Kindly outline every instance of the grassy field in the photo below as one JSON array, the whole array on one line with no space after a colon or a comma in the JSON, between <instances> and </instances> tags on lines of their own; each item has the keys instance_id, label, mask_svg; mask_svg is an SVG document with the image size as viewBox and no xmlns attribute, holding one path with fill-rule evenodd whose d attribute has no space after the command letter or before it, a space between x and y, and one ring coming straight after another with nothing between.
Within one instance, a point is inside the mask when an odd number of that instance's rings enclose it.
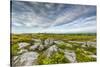
<instances>
[{"instance_id":1,"label":"grassy field","mask_svg":"<svg viewBox=\"0 0 100 67\"><path fill-rule=\"evenodd\" d=\"M96 34L49 34L43 33L40 33L36 34L12 34L11 37L11 43L15 44L19 42L30 42L31 39L34 38L43 40L48 38L52 38L56 40L61 40L66 42L69 41L91 41L95 42L96 40Z\"/></svg>"},{"instance_id":2,"label":"grassy field","mask_svg":"<svg viewBox=\"0 0 100 67\"><path fill-rule=\"evenodd\" d=\"M77 62L87 62L96 61L96 58L92 58L87 56L92 54L91 53L95 55L96 55L96 48L94 47L88 47L84 48L86 47L83 48L79 45L81 44L75 43L68 42L71 41L86 42L90 41L91 42L96 42L96 35L95 33L91 34L54 34L40 33L31 33L33 34L29 33L31 34L11 34L11 54L12 56L16 56L18 55L17 52L21 50L18 49L18 43L23 42L31 43L31 40L34 39L40 39L44 41L45 39L50 38L54 39L55 40L59 40L64 42L66 42L59 45L58 46L59 48L64 50L66 49L75 51L76 55ZM67 62L64 57L64 54L61 52L56 53L49 58L51 59L45 58L44 54L43 56L42 53L45 51L40 51L42 52L38 52L42 55L39 55L38 62L40 64L49 64L64 63L70 63L67 59ZM70 44L72 45L68 45L68 43ZM59 59L61 60L58 60Z\"/></svg>"}]
</instances>

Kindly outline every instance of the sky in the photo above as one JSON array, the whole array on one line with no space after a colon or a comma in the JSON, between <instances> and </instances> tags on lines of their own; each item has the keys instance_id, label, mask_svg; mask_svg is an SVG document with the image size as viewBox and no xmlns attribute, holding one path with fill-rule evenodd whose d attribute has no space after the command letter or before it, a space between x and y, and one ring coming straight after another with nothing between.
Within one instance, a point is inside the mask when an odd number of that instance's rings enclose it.
<instances>
[{"instance_id":1,"label":"sky","mask_svg":"<svg viewBox=\"0 0 100 67\"><path fill-rule=\"evenodd\" d=\"M96 6L92 5L82 5L68 4L52 3L35 2L29 1L12 1L11 6L11 20L12 18L11 25L12 33L95 33L96 31Z\"/></svg>"}]
</instances>

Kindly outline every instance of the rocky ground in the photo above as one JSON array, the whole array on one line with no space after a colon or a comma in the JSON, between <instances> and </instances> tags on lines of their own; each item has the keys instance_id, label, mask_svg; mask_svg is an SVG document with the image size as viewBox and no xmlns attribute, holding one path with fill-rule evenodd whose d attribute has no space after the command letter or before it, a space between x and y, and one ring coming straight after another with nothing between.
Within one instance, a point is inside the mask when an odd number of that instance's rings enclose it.
<instances>
[{"instance_id":1,"label":"rocky ground","mask_svg":"<svg viewBox=\"0 0 100 67\"><path fill-rule=\"evenodd\" d=\"M89 62L96 61L96 42L89 42L91 41L86 42L72 41L64 42L60 40L55 40L51 38L48 38L44 40L36 39L32 39L31 43L23 42L18 43L18 50L17 55L13 56L12 57L12 66L30 66L35 65L50 64L66 63L70 63L85 62Z\"/></svg>"}]
</instances>

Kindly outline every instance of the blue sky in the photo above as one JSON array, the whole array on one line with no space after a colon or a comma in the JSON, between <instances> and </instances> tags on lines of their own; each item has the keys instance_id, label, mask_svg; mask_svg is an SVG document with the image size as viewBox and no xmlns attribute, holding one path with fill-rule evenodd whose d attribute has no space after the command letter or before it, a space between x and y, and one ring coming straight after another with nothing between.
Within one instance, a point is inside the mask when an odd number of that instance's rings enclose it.
<instances>
[{"instance_id":1,"label":"blue sky","mask_svg":"<svg viewBox=\"0 0 100 67\"><path fill-rule=\"evenodd\" d=\"M65 4L49 3L34 2L28 1L12 1L12 11L11 9L12 17L12 33L95 33L96 31L96 6L90 5L81 5Z\"/></svg>"}]
</instances>

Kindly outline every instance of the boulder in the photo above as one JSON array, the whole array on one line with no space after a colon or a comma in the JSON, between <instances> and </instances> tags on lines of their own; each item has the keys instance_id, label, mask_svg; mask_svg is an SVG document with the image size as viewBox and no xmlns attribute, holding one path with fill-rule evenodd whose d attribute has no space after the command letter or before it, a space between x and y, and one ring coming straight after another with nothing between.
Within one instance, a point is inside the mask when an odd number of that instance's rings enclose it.
<instances>
[{"instance_id":1,"label":"boulder","mask_svg":"<svg viewBox=\"0 0 100 67\"><path fill-rule=\"evenodd\" d=\"M87 44L88 47L95 47L96 49L96 42L92 42L88 41Z\"/></svg>"},{"instance_id":2,"label":"boulder","mask_svg":"<svg viewBox=\"0 0 100 67\"><path fill-rule=\"evenodd\" d=\"M49 38L45 40L44 43L45 47L47 47L54 44L54 39L50 38Z\"/></svg>"},{"instance_id":3,"label":"boulder","mask_svg":"<svg viewBox=\"0 0 100 67\"><path fill-rule=\"evenodd\" d=\"M38 49L38 48L40 44L41 43L33 43L35 44L29 47L30 50L34 50Z\"/></svg>"},{"instance_id":4,"label":"boulder","mask_svg":"<svg viewBox=\"0 0 100 67\"><path fill-rule=\"evenodd\" d=\"M66 60L67 59L72 63L76 63L77 62L76 57L76 55L74 51L66 50L64 52Z\"/></svg>"},{"instance_id":5,"label":"boulder","mask_svg":"<svg viewBox=\"0 0 100 67\"><path fill-rule=\"evenodd\" d=\"M96 42L92 42L88 41L87 43L86 41L84 45L83 43L81 47L84 47L82 48L87 47L92 47L96 48Z\"/></svg>"},{"instance_id":6,"label":"boulder","mask_svg":"<svg viewBox=\"0 0 100 67\"><path fill-rule=\"evenodd\" d=\"M38 55L40 55L36 52L27 52L25 53L21 54L23 55L18 55L20 56L16 58L18 59L15 60L13 65L16 66L30 66L38 64L37 61Z\"/></svg>"},{"instance_id":7,"label":"boulder","mask_svg":"<svg viewBox=\"0 0 100 67\"><path fill-rule=\"evenodd\" d=\"M55 45L54 45L50 47L43 53L48 57L50 57L53 53L58 52L58 47Z\"/></svg>"},{"instance_id":8,"label":"boulder","mask_svg":"<svg viewBox=\"0 0 100 67\"><path fill-rule=\"evenodd\" d=\"M15 66L16 64L19 60L17 60L18 58L18 56L14 56L12 59L12 63L11 61L12 67L17 67Z\"/></svg>"},{"instance_id":9,"label":"boulder","mask_svg":"<svg viewBox=\"0 0 100 67\"><path fill-rule=\"evenodd\" d=\"M27 52L29 51L26 49L21 49L18 53L19 54L21 54Z\"/></svg>"},{"instance_id":10,"label":"boulder","mask_svg":"<svg viewBox=\"0 0 100 67\"><path fill-rule=\"evenodd\" d=\"M20 49L24 48L30 45L31 44L24 42L22 42L18 44L19 48Z\"/></svg>"},{"instance_id":11,"label":"boulder","mask_svg":"<svg viewBox=\"0 0 100 67\"><path fill-rule=\"evenodd\" d=\"M43 45L39 45L38 51L39 49L40 51L44 49L44 46Z\"/></svg>"}]
</instances>

